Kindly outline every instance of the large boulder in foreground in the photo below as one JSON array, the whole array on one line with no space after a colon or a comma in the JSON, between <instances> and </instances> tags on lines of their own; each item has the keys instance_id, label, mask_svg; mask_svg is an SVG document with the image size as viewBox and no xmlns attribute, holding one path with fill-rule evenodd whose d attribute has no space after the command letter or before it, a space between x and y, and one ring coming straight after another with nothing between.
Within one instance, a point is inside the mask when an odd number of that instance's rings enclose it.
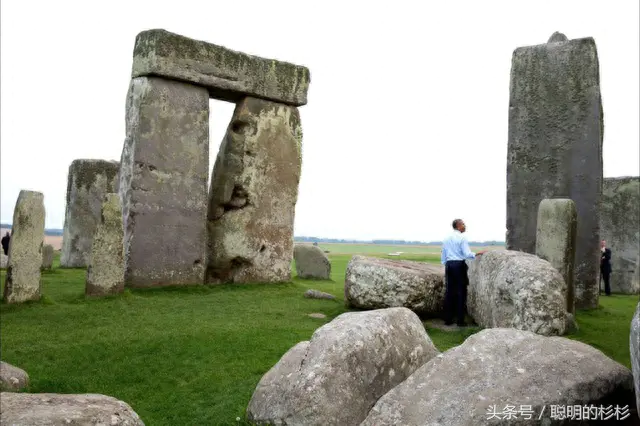
<instances>
[{"instance_id":1,"label":"large boulder in foreground","mask_svg":"<svg viewBox=\"0 0 640 426\"><path fill-rule=\"evenodd\" d=\"M637 411L640 417L640 303L638 303L634 316L631 323L630 342L630 352L633 376L634 376L634 381L636 397L636 403Z\"/></svg>"},{"instance_id":2,"label":"large boulder in foreground","mask_svg":"<svg viewBox=\"0 0 640 426\"><path fill-rule=\"evenodd\" d=\"M520 330L496 328L484 330L470 337L461 345L453 348L429 361L402 383L382 397L372 409L362 426L393 425L412 426L425 425L466 425L473 426L487 424L550 424L551 405L624 406L633 404L633 380L629 369L612 360L596 349L583 343L561 337L547 337ZM508 404L518 417L509 419L502 414ZM543 422L537 421L543 408ZM529 408L530 417L521 414ZM492 411L499 417L490 419Z\"/></svg>"},{"instance_id":3,"label":"large boulder in foreground","mask_svg":"<svg viewBox=\"0 0 640 426\"><path fill-rule=\"evenodd\" d=\"M315 331L310 341L300 342L287 352L274 367L262 377L249 403L247 411L249 420L258 424L287 425L358 425L366 416L370 409L380 397L404 380L419 367L438 354L417 315L405 308L392 308L381 310L345 313Z\"/></svg>"},{"instance_id":4,"label":"large boulder in foreground","mask_svg":"<svg viewBox=\"0 0 640 426\"><path fill-rule=\"evenodd\" d=\"M38 394L3 392L0 395L2 414L0 425L23 426L46 426L71 425L94 426L145 426L142 421L129 405L112 397L98 394L62 394L46 393Z\"/></svg>"},{"instance_id":5,"label":"large boulder in foreground","mask_svg":"<svg viewBox=\"0 0 640 426\"><path fill-rule=\"evenodd\" d=\"M534 332L543 335L563 335L567 327L567 311L566 307L567 287L561 275L549 262L527 253L507 250L487 252L469 264L469 274L468 309L469 313L479 325L486 328L493 327L510 327Z\"/></svg>"},{"instance_id":6,"label":"large boulder in foreground","mask_svg":"<svg viewBox=\"0 0 640 426\"><path fill-rule=\"evenodd\" d=\"M308 279L321 279L326 280L330 279L331 268L331 264L327 256L319 247L305 244L296 244L294 247L294 257L296 268L296 272L299 278Z\"/></svg>"},{"instance_id":7,"label":"large boulder in foreground","mask_svg":"<svg viewBox=\"0 0 640 426\"><path fill-rule=\"evenodd\" d=\"M418 262L402 260L391 260L355 255L347 265L345 283L345 300L349 306L362 309L373 309L393 307L406 307L419 314L433 316L440 314L443 308L445 290L444 283L444 267L440 265L434 265Z\"/></svg>"},{"instance_id":8,"label":"large boulder in foreground","mask_svg":"<svg viewBox=\"0 0 640 426\"><path fill-rule=\"evenodd\" d=\"M0 360L0 391L19 391L25 389L29 383L29 376L24 370Z\"/></svg>"}]
</instances>

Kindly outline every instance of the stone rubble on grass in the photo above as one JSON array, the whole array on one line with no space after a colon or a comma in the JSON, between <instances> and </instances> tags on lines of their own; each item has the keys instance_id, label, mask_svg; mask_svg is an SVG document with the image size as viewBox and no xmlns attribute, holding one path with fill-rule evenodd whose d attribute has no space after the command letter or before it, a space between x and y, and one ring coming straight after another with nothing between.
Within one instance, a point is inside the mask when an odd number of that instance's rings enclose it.
<instances>
[{"instance_id":1,"label":"stone rubble on grass","mask_svg":"<svg viewBox=\"0 0 640 426\"><path fill-rule=\"evenodd\" d=\"M29 376L24 370L0 360L0 391L20 391L26 388L29 384Z\"/></svg>"},{"instance_id":2,"label":"stone rubble on grass","mask_svg":"<svg viewBox=\"0 0 640 426\"><path fill-rule=\"evenodd\" d=\"M322 299L335 300L336 299L334 295L316 290L312 289L308 289L304 294L304 298Z\"/></svg>"}]
</instances>

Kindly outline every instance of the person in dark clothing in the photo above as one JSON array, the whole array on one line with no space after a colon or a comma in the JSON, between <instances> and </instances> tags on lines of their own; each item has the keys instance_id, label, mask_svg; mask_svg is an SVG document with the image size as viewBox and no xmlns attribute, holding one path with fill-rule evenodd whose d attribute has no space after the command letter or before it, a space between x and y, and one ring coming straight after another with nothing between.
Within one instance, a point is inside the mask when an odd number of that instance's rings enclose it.
<instances>
[{"instance_id":1,"label":"person in dark clothing","mask_svg":"<svg viewBox=\"0 0 640 426\"><path fill-rule=\"evenodd\" d=\"M8 255L9 246L10 238L10 233L7 231L5 235L1 240L2 248L5 255Z\"/></svg>"},{"instance_id":2,"label":"person in dark clothing","mask_svg":"<svg viewBox=\"0 0 640 426\"><path fill-rule=\"evenodd\" d=\"M606 246L606 241L602 239L601 244L601 257L600 270L601 276L604 281L605 285L605 293L608 297L611 293L610 285L611 263L611 249Z\"/></svg>"},{"instance_id":3,"label":"person in dark clothing","mask_svg":"<svg viewBox=\"0 0 640 426\"><path fill-rule=\"evenodd\" d=\"M454 310L457 314L457 325L461 327L465 326L466 303L468 280L466 259L473 259L477 256L481 255L485 252L480 252L476 254L470 251L468 242L465 235L463 235L466 230L466 224L460 219L455 219L452 224L454 231L443 241L442 250L441 261L445 266L445 292L444 315L445 325L453 325Z\"/></svg>"}]
</instances>

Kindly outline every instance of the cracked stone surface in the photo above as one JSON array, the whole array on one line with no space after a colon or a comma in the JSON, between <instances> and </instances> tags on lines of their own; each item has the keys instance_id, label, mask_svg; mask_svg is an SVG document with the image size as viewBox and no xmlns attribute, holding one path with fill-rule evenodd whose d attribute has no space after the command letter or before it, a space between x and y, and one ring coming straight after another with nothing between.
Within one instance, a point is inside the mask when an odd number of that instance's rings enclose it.
<instances>
[{"instance_id":1,"label":"cracked stone surface","mask_svg":"<svg viewBox=\"0 0 640 426\"><path fill-rule=\"evenodd\" d=\"M505 250L487 251L469 263L469 281L467 305L469 313L478 325L485 327L507 327L534 332L543 335L563 335L566 331L567 323L566 296L567 292L566 285L561 275L549 262L527 253Z\"/></svg>"},{"instance_id":2,"label":"cracked stone surface","mask_svg":"<svg viewBox=\"0 0 640 426\"><path fill-rule=\"evenodd\" d=\"M412 261L400 260L393 260L355 255L348 264L346 271L344 292L347 305L362 309L373 309L404 306L421 315L435 316L440 315L443 309L445 289L444 284L444 267L440 265L435 265Z\"/></svg>"},{"instance_id":3,"label":"cracked stone surface","mask_svg":"<svg viewBox=\"0 0 640 426\"><path fill-rule=\"evenodd\" d=\"M2 392L0 398L2 405L2 414L0 425L23 426L56 426L61 425L106 426L144 426L143 422L128 404L113 397L97 394L20 393Z\"/></svg>"},{"instance_id":4,"label":"cracked stone surface","mask_svg":"<svg viewBox=\"0 0 640 426\"><path fill-rule=\"evenodd\" d=\"M318 425L358 425L380 397L400 383L418 368L439 353L431 341L417 315L406 308L391 308L372 311L345 313L316 330L309 341L300 342L288 351L273 368L262 377L249 403L247 411L248 419L258 424L311 426Z\"/></svg>"},{"instance_id":5,"label":"cracked stone surface","mask_svg":"<svg viewBox=\"0 0 640 426\"><path fill-rule=\"evenodd\" d=\"M16 203L13 217L11 238L8 255L8 262L3 299L8 303L19 303L32 300L39 300L41 292L40 287L45 218L44 197L42 193L33 191L21 190Z\"/></svg>"},{"instance_id":6,"label":"cracked stone surface","mask_svg":"<svg viewBox=\"0 0 640 426\"><path fill-rule=\"evenodd\" d=\"M513 54L510 87L507 172L507 226L506 249L535 253L537 212L540 201L546 198L568 198L575 202L578 217L574 273L576 309L597 308L599 295L598 283L599 273L600 207L603 176L602 152L603 136L603 113L600 90L598 54L593 37L517 48Z\"/></svg>"},{"instance_id":7,"label":"cracked stone surface","mask_svg":"<svg viewBox=\"0 0 640 426\"><path fill-rule=\"evenodd\" d=\"M600 351L586 344L565 338L540 336L533 333L514 329L495 328L483 330L467 338L464 343L437 356L422 366L404 381L379 399L361 426L413 426L442 425L471 426L491 424L501 425L560 424L550 420L550 405L607 405L633 406L633 379L629 369L609 358ZM506 418L501 414L507 404L514 405L516 411L523 405L530 405L535 414L529 421L517 411L517 418ZM488 413L495 404L498 417L488 420ZM536 421L545 405L542 422Z\"/></svg>"},{"instance_id":8,"label":"cracked stone surface","mask_svg":"<svg viewBox=\"0 0 640 426\"><path fill-rule=\"evenodd\" d=\"M132 79L127 97L126 126L127 135L122 152L119 188L123 212L125 263L125 285L132 287L149 287L173 285L203 284L205 264L209 131L209 95L206 89L183 83L154 77L140 77Z\"/></svg>"},{"instance_id":9,"label":"cracked stone surface","mask_svg":"<svg viewBox=\"0 0 640 426\"><path fill-rule=\"evenodd\" d=\"M293 255L293 226L301 168L301 154L302 132L298 110L294 107L253 98L246 98L238 103L219 151L213 170L209 195L208 226L208 254L207 279L209 283L284 282L291 280L291 263Z\"/></svg>"},{"instance_id":10,"label":"cracked stone surface","mask_svg":"<svg viewBox=\"0 0 640 426\"><path fill-rule=\"evenodd\" d=\"M69 167L64 228L60 262L61 267L86 267L91 251L91 245L95 229L100 220L100 214L103 198L106 193L118 192L118 182L119 162L89 159L79 159L73 161Z\"/></svg>"}]
</instances>

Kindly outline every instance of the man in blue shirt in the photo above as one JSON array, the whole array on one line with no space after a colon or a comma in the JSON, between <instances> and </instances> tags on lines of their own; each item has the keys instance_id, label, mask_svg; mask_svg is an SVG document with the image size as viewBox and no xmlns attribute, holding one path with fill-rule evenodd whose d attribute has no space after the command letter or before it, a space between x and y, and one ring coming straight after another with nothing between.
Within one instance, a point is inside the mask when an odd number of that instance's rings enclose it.
<instances>
[{"instance_id":1,"label":"man in blue shirt","mask_svg":"<svg viewBox=\"0 0 640 426\"><path fill-rule=\"evenodd\" d=\"M454 307L457 312L457 325L462 327L465 326L465 314L468 280L466 259L474 259L478 255L482 255L483 251L476 254L470 251L468 242L466 236L463 235L466 230L466 224L460 219L455 219L452 224L454 231L443 241L442 250L441 261L445 266L445 294L444 313L445 325L453 325Z\"/></svg>"}]
</instances>

